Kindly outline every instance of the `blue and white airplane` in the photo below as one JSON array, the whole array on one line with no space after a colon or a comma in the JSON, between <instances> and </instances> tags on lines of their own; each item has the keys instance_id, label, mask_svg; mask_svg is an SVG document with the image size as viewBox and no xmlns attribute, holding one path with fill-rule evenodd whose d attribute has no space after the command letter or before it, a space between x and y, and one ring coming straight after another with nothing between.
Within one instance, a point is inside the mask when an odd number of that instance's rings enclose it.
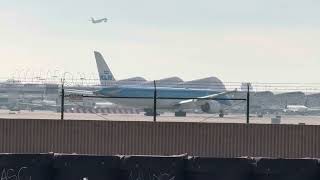
<instances>
[{"instance_id":1,"label":"blue and white airplane","mask_svg":"<svg viewBox=\"0 0 320 180\"><path fill-rule=\"evenodd\" d=\"M228 94L235 92L233 91L226 91L220 92L208 89L183 88L165 87L160 87L156 88L157 94L157 111L174 111L176 116L186 116L186 110L199 109L206 113L219 113L220 118L224 116L224 108L227 106L231 106L230 100L211 100L214 98L226 99ZM94 52L98 70L100 79L100 81L103 86L100 90L94 92L95 95L106 97L111 97L106 100L112 103L123 106L130 107L140 108L145 110L147 115L153 115L153 106L154 100L152 99L154 96L154 87L150 86L142 86L138 84L128 85L113 85L111 86L104 82L109 81L115 81L113 74L100 53ZM126 97L137 97L135 98L124 98Z\"/></svg>"},{"instance_id":2,"label":"blue and white airplane","mask_svg":"<svg viewBox=\"0 0 320 180\"><path fill-rule=\"evenodd\" d=\"M175 111L176 115L179 114L184 114L185 117L185 110L200 108L203 112L210 113L219 113L220 117L223 117L224 113L224 107L232 105L229 100L212 100L208 98L212 98L227 99L227 95L231 92L216 92L211 90L199 89L176 88L164 87L159 87L156 89L157 95L157 110L162 111ZM154 95L154 88L150 87L126 86L115 86L113 87L104 87L100 90L94 92L95 95L106 97L110 97L108 101L119 105L144 109L146 111L146 115L151 115L153 114L152 110L154 101L153 99ZM127 97L135 97L133 98L125 98Z\"/></svg>"}]
</instances>

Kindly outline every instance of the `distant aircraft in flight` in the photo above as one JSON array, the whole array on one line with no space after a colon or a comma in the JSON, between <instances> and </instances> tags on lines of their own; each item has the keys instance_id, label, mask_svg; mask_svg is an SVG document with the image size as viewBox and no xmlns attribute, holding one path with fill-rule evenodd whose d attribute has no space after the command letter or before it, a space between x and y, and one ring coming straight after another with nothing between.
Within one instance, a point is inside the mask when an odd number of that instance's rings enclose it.
<instances>
[{"instance_id":1,"label":"distant aircraft in flight","mask_svg":"<svg viewBox=\"0 0 320 180\"><path fill-rule=\"evenodd\" d=\"M107 22L108 19L107 18L97 19L95 20L92 16L90 21L95 24L97 23L106 22Z\"/></svg>"}]
</instances>

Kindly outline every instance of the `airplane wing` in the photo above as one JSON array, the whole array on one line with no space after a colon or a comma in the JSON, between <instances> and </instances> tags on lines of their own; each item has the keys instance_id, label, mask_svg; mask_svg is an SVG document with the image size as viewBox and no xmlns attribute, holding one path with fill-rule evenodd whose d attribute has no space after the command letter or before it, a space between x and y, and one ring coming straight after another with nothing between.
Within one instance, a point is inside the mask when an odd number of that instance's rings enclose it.
<instances>
[{"instance_id":1,"label":"airplane wing","mask_svg":"<svg viewBox=\"0 0 320 180\"><path fill-rule=\"evenodd\" d=\"M81 90L75 89L65 89L65 94L70 95L70 94L81 95L92 95L95 93L92 91Z\"/></svg>"},{"instance_id":2,"label":"airplane wing","mask_svg":"<svg viewBox=\"0 0 320 180\"><path fill-rule=\"evenodd\" d=\"M19 105L24 105L36 107L41 107L44 105L35 103L30 103L18 102Z\"/></svg>"},{"instance_id":3,"label":"airplane wing","mask_svg":"<svg viewBox=\"0 0 320 180\"><path fill-rule=\"evenodd\" d=\"M69 100L74 101L83 101L83 98L86 97L96 97L96 91L81 90L75 89L65 89L65 98L66 96Z\"/></svg>"},{"instance_id":4,"label":"airplane wing","mask_svg":"<svg viewBox=\"0 0 320 180\"><path fill-rule=\"evenodd\" d=\"M320 108L318 107L314 108L308 108L307 112L308 111L313 111L311 112L318 111L320 112Z\"/></svg>"},{"instance_id":5,"label":"airplane wing","mask_svg":"<svg viewBox=\"0 0 320 180\"><path fill-rule=\"evenodd\" d=\"M237 91L236 90L232 91L227 91L215 94L207 95L208 96L197 97L197 99L193 99L183 100L173 106L184 107L188 107L193 105L194 106L200 106L206 103L206 102L214 100L216 98L225 98L225 96L229 94L234 93Z\"/></svg>"}]
</instances>

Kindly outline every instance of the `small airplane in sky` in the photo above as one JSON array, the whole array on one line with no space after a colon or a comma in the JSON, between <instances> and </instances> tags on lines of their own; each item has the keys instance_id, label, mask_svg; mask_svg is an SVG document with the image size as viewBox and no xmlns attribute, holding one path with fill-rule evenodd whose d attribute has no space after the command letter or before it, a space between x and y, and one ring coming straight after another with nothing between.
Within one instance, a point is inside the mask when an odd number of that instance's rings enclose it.
<instances>
[{"instance_id":1,"label":"small airplane in sky","mask_svg":"<svg viewBox=\"0 0 320 180\"><path fill-rule=\"evenodd\" d=\"M92 17L91 16L91 20L88 20L95 24L98 23L106 22L109 20L107 18L95 19Z\"/></svg>"}]
</instances>

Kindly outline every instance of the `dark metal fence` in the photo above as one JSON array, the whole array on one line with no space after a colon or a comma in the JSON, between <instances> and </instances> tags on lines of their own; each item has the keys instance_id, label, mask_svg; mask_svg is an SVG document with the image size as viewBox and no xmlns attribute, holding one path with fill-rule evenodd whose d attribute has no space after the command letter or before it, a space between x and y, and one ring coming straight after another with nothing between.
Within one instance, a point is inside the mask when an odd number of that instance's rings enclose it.
<instances>
[{"instance_id":1,"label":"dark metal fence","mask_svg":"<svg viewBox=\"0 0 320 180\"><path fill-rule=\"evenodd\" d=\"M320 158L320 126L300 125L245 124L217 123L166 122L126 121L64 120L65 121L56 120L8 119L0 119L0 153L41 153L52 152L106 155L121 154L128 154L151 155L155 154L164 155L187 153L194 156L231 157L250 156L259 157L307 158L305 157Z\"/></svg>"}]
</instances>

